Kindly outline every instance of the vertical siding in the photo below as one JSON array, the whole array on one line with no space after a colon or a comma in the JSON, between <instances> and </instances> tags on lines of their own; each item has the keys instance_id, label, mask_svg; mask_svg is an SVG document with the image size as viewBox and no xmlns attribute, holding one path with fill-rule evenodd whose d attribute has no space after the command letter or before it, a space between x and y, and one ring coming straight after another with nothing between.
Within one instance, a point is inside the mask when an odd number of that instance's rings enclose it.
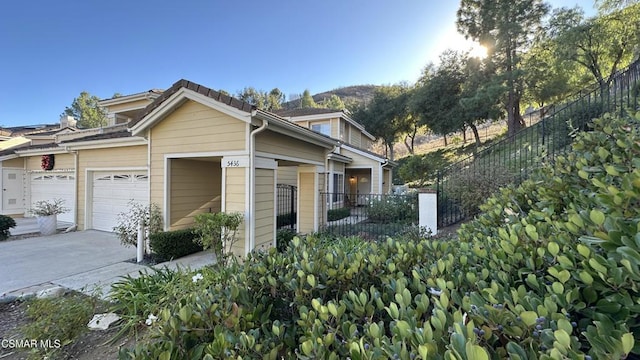
<instances>
[{"instance_id":1,"label":"vertical siding","mask_svg":"<svg viewBox=\"0 0 640 360\"><path fill-rule=\"evenodd\" d=\"M275 210L274 197L275 186L274 181L274 170L266 169L256 169L255 174L255 233L255 249L260 250L266 250L273 246L274 234L274 214Z\"/></svg>"},{"instance_id":2,"label":"vertical siding","mask_svg":"<svg viewBox=\"0 0 640 360\"><path fill-rule=\"evenodd\" d=\"M195 215L205 212L219 212L221 208L221 177L222 170L219 162L201 161L185 159L172 159L171 162L170 224L171 229L179 229L189 227L193 225Z\"/></svg>"},{"instance_id":3,"label":"vertical siding","mask_svg":"<svg viewBox=\"0 0 640 360\"><path fill-rule=\"evenodd\" d=\"M298 231L302 233L309 233L314 231L314 211L315 195L317 187L315 184L315 174L310 172L306 172L304 173L299 173L299 180L300 182L298 190Z\"/></svg>"},{"instance_id":4,"label":"vertical siding","mask_svg":"<svg viewBox=\"0 0 640 360\"><path fill-rule=\"evenodd\" d=\"M238 212L246 214L245 198L246 194L245 182L247 181L246 176L246 168L226 168L226 175L225 179L226 183L225 208L227 213ZM245 253L245 239L246 217L240 226L237 235L237 240L234 244L233 249L234 254L238 256L244 257Z\"/></svg>"},{"instance_id":5,"label":"vertical siding","mask_svg":"<svg viewBox=\"0 0 640 360\"><path fill-rule=\"evenodd\" d=\"M112 148L81 150L78 151L78 176L77 203L78 225L79 229L84 229L85 219L86 197L86 186L92 187L92 179L86 179L86 168L116 168L129 167L144 168L147 164L147 145L141 146L135 146Z\"/></svg>"}]
</instances>

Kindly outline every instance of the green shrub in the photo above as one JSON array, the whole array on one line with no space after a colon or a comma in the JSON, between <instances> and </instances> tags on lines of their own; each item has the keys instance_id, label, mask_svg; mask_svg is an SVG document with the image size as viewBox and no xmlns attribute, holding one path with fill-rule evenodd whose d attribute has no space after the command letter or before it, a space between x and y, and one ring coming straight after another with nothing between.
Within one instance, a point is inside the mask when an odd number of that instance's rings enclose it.
<instances>
[{"instance_id":1,"label":"green shrub","mask_svg":"<svg viewBox=\"0 0 640 360\"><path fill-rule=\"evenodd\" d=\"M177 230L157 233L150 235L150 246L151 250L157 257L158 261L167 261L173 259L182 257L203 250L203 247L194 242L198 235L194 231L193 229L184 229L182 230Z\"/></svg>"},{"instance_id":2,"label":"green shrub","mask_svg":"<svg viewBox=\"0 0 640 360\"><path fill-rule=\"evenodd\" d=\"M327 213L327 220L329 221L333 221L340 220L344 218L349 217L351 214L351 209L347 207L342 207L344 208L332 209L328 210Z\"/></svg>"},{"instance_id":3,"label":"green shrub","mask_svg":"<svg viewBox=\"0 0 640 360\"><path fill-rule=\"evenodd\" d=\"M146 229L149 235L161 232L163 229L163 219L162 214L157 204L150 204L146 206L130 199L127 211L117 214L117 225L112 229L124 246L137 246L138 229L140 221Z\"/></svg>"},{"instance_id":4,"label":"green shrub","mask_svg":"<svg viewBox=\"0 0 640 360\"><path fill-rule=\"evenodd\" d=\"M9 229L15 227L16 225L15 220L12 218L8 216L4 215L0 215L0 241L6 240L10 235L10 233Z\"/></svg>"},{"instance_id":5,"label":"green shrub","mask_svg":"<svg viewBox=\"0 0 640 360\"><path fill-rule=\"evenodd\" d=\"M236 234L243 220L243 215L240 213L228 213L221 212L217 213L202 213L195 216L195 226L194 231L198 236L193 240L205 249L212 249L216 255L217 260L224 262L227 258L231 256L234 243L237 241Z\"/></svg>"},{"instance_id":6,"label":"green shrub","mask_svg":"<svg viewBox=\"0 0 640 360\"><path fill-rule=\"evenodd\" d=\"M38 341L39 346L30 349L30 358L38 359L47 358L56 358L64 352L64 348L76 340L79 336L87 331L87 324L91 319L97 303L94 298L74 293L63 297L53 298L34 299L29 301L26 314L30 321L22 329L22 333L25 339L34 339Z\"/></svg>"},{"instance_id":7,"label":"green shrub","mask_svg":"<svg viewBox=\"0 0 640 360\"><path fill-rule=\"evenodd\" d=\"M622 359L640 355L640 270L640 162L640 117L619 119L607 117L595 122L594 131L579 135L570 154L539 170L520 186L505 188L482 205L483 214L459 229L457 242L441 239L387 239L381 242L365 242L352 238L337 243L311 236L293 239L287 251L254 252L241 264L235 263L203 275L202 284L182 283L169 293L183 295L175 301L166 302L152 331L154 338L120 354L122 359L188 358L299 359L501 359L505 358L534 359Z\"/></svg>"},{"instance_id":8,"label":"green shrub","mask_svg":"<svg viewBox=\"0 0 640 360\"><path fill-rule=\"evenodd\" d=\"M422 187L430 183L436 179L438 170L442 169L449 165L449 160L448 160L444 149L439 149L439 150L420 155L412 155L401 159L400 163L398 167L398 171L394 171L394 176L397 172L400 180L396 183L411 183L412 186L418 187Z\"/></svg>"},{"instance_id":9,"label":"green shrub","mask_svg":"<svg viewBox=\"0 0 640 360\"><path fill-rule=\"evenodd\" d=\"M288 229L280 229L277 231L276 238L276 246L279 252L280 251L285 251L289 245L292 239L296 236L296 232L294 230Z\"/></svg>"},{"instance_id":10,"label":"green shrub","mask_svg":"<svg viewBox=\"0 0 640 360\"><path fill-rule=\"evenodd\" d=\"M386 195L373 198L366 209L366 214L369 222L380 223L400 223L409 224L417 222L418 218L418 197L417 192L403 195Z\"/></svg>"}]
</instances>

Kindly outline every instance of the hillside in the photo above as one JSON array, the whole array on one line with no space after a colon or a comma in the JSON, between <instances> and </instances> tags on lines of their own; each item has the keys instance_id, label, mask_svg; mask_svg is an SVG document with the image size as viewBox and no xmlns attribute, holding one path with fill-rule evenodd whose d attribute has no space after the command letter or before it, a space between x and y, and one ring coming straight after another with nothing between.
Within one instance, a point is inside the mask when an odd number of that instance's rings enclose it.
<instances>
[{"instance_id":1,"label":"hillside","mask_svg":"<svg viewBox=\"0 0 640 360\"><path fill-rule=\"evenodd\" d=\"M365 103L371 100L375 91L378 86L374 85L355 85L351 86L343 87L332 90L319 93L312 96L315 102L318 103L326 99L335 94L346 104L357 102L358 104ZM300 106L300 99L296 99L283 103L283 109L293 109Z\"/></svg>"}]
</instances>

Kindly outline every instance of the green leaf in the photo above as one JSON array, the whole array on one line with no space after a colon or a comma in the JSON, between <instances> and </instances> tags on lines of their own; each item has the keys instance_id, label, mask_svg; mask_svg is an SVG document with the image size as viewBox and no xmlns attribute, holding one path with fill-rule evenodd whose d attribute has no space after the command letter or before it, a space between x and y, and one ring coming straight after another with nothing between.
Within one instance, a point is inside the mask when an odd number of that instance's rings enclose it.
<instances>
[{"instance_id":1,"label":"green leaf","mask_svg":"<svg viewBox=\"0 0 640 360\"><path fill-rule=\"evenodd\" d=\"M312 340L309 339L302 343L301 347L303 352L306 356L310 356L313 350L313 344Z\"/></svg>"},{"instance_id":2,"label":"green leaf","mask_svg":"<svg viewBox=\"0 0 640 360\"><path fill-rule=\"evenodd\" d=\"M568 348L570 345L570 337L568 333L562 329L561 329L554 331L554 336L559 343Z\"/></svg>"},{"instance_id":3,"label":"green leaf","mask_svg":"<svg viewBox=\"0 0 640 360\"><path fill-rule=\"evenodd\" d=\"M527 224L525 228L525 231L526 233L532 240L537 241L539 237L535 226L531 224Z\"/></svg>"},{"instance_id":4,"label":"green leaf","mask_svg":"<svg viewBox=\"0 0 640 360\"><path fill-rule=\"evenodd\" d=\"M552 289L554 293L558 294L562 294L564 291L564 287L561 283L557 282L554 282L552 285Z\"/></svg>"},{"instance_id":5,"label":"green leaf","mask_svg":"<svg viewBox=\"0 0 640 360\"><path fill-rule=\"evenodd\" d=\"M595 270L605 275L607 274L607 268L599 263L596 259L592 258L588 260L588 262L591 267Z\"/></svg>"},{"instance_id":6,"label":"green leaf","mask_svg":"<svg viewBox=\"0 0 640 360\"><path fill-rule=\"evenodd\" d=\"M549 242L547 246L547 248L549 252L552 256L556 256L559 252L559 245L555 242Z\"/></svg>"},{"instance_id":7,"label":"green leaf","mask_svg":"<svg viewBox=\"0 0 640 360\"><path fill-rule=\"evenodd\" d=\"M471 342L467 342L466 347L466 351L467 359L470 360L489 360L489 358L488 354L485 349L478 345L472 344Z\"/></svg>"},{"instance_id":8,"label":"green leaf","mask_svg":"<svg viewBox=\"0 0 640 360\"><path fill-rule=\"evenodd\" d=\"M558 327L558 329L561 329L570 334L573 332L573 328L570 322L566 319L559 319L557 323Z\"/></svg>"},{"instance_id":9,"label":"green leaf","mask_svg":"<svg viewBox=\"0 0 640 360\"><path fill-rule=\"evenodd\" d=\"M588 272L584 271L580 272L579 276L583 283L587 284L585 285L590 285L592 284L594 279L593 278Z\"/></svg>"},{"instance_id":10,"label":"green leaf","mask_svg":"<svg viewBox=\"0 0 640 360\"><path fill-rule=\"evenodd\" d=\"M601 211L596 209L592 209L590 213L590 217L591 221L595 223L596 225L600 226L604 223L605 219L605 214Z\"/></svg>"},{"instance_id":11,"label":"green leaf","mask_svg":"<svg viewBox=\"0 0 640 360\"><path fill-rule=\"evenodd\" d=\"M531 326L535 324L538 317L537 313L533 311L525 311L520 314L520 316L522 320L527 326Z\"/></svg>"},{"instance_id":12,"label":"green leaf","mask_svg":"<svg viewBox=\"0 0 640 360\"><path fill-rule=\"evenodd\" d=\"M635 341L632 333L625 333L622 337L621 342L622 340L623 351L625 354L629 354L633 348L634 347L634 343Z\"/></svg>"},{"instance_id":13,"label":"green leaf","mask_svg":"<svg viewBox=\"0 0 640 360\"><path fill-rule=\"evenodd\" d=\"M512 342L509 342L506 347L507 350L512 360L527 360L528 358L525 352L522 348L521 346L516 343Z\"/></svg>"}]
</instances>

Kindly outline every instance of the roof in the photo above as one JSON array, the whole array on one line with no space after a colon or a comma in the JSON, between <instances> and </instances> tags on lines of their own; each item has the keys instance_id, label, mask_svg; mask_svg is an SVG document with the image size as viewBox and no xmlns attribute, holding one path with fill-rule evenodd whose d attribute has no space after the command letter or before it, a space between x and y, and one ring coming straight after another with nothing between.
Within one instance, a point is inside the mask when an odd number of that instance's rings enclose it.
<instances>
[{"instance_id":1,"label":"roof","mask_svg":"<svg viewBox=\"0 0 640 360\"><path fill-rule=\"evenodd\" d=\"M0 128L0 133L5 133L11 136L18 136L32 134L39 134L51 131L55 131L55 130L60 128L60 124L39 124L37 125L29 125L12 127Z\"/></svg>"},{"instance_id":2,"label":"roof","mask_svg":"<svg viewBox=\"0 0 640 360\"><path fill-rule=\"evenodd\" d=\"M133 135L127 130L123 130L119 131L111 132L89 135L84 137L74 138L60 143L65 144L77 142L91 141L100 140L120 138L129 137Z\"/></svg>"},{"instance_id":3,"label":"roof","mask_svg":"<svg viewBox=\"0 0 640 360\"><path fill-rule=\"evenodd\" d=\"M398 164L395 162L390 160L383 155L373 152L369 150L363 149L347 143L340 143L341 147L345 147L347 149L345 150L360 152L370 156L384 161L388 164L395 167Z\"/></svg>"},{"instance_id":4,"label":"roof","mask_svg":"<svg viewBox=\"0 0 640 360\"><path fill-rule=\"evenodd\" d=\"M256 109L256 107L246 102L224 94L220 92L187 80L181 79L175 83L168 89L165 91L151 103L145 107L143 111L133 120L129 124L130 128L132 128L144 118L182 88L188 89L213 99L224 104L245 112L249 113Z\"/></svg>"},{"instance_id":5,"label":"roof","mask_svg":"<svg viewBox=\"0 0 640 360\"><path fill-rule=\"evenodd\" d=\"M103 102L109 102L113 100L117 100L125 98L135 97L152 96L159 95L163 93L163 89L152 89L147 91L131 94L118 96L100 100L101 104Z\"/></svg>"},{"instance_id":6,"label":"roof","mask_svg":"<svg viewBox=\"0 0 640 360\"><path fill-rule=\"evenodd\" d=\"M55 143L47 143L43 144L40 144L27 146L13 149L14 152L19 152L33 150L37 150L54 149L58 150L61 148Z\"/></svg>"},{"instance_id":7,"label":"roof","mask_svg":"<svg viewBox=\"0 0 640 360\"><path fill-rule=\"evenodd\" d=\"M282 117L292 117L314 115L321 114L338 113L344 111L336 109L318 108L296 108L292 109L285 110L287 109L277 110L273 112Z\"/></svg>"}]
</instances>

